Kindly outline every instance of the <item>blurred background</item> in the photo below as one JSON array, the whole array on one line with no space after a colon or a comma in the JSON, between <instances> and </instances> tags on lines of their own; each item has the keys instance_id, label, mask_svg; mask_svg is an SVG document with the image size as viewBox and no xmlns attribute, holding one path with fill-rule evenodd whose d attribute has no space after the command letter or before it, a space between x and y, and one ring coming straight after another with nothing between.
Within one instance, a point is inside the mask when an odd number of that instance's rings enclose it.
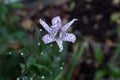
<instances>
[{"instance_id":1,"label":"blurred background","mask_svg":"<svg viewBox=\"0 0 120 80\"><path fill-rule=\"evenodd\" d=\"M0 80L120 80L120 23L120 0L0 0ZM62 20L62 24L65 24L74 18L79 20L73 24L69 31L73 33L77 36L77 40L75 44L67 43L69 42L64 42L64 49L62 53L59 52L59 49L56 43L52 43L45 45L41 39L47 33L44 28L40 25L39 20L41 18L46 21L51 26L51 19L56 16L60 16Z\"/></svg>"}]
</instances>

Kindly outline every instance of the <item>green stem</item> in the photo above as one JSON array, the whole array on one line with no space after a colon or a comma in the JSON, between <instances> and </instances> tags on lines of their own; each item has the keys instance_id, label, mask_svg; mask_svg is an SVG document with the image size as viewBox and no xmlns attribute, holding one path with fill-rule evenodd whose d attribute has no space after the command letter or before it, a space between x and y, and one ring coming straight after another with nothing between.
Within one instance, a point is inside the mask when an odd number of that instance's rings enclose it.
<instances>
[{"instance_id":1,"label":"green stem","mask_svg":"<svg viewBox=\"0 0 120 80\"><path fill-rule=\"evenodd\" d=\"M24 76L27 72L27 67L26 63L29 57L33 55L34 51L38 45L36 44L39 42L40 36L38 36L38 37L32 50L28 52L31 54L29 54L24 58L25 60L25 69L22 74L21 76Z\"/></svg>"},{"instance_id":2,"label":"green stem","mask_svg":"<svg viewBox=\"0 0 120 80\"><path fill-rule=\"evenodd\" d=\"M64 71L63 71L54 79L57 80L63 80L63 75Z\"/></svg>"},{"instance_id":3,"label":"green stem","mask_svg":"<svg viewBox=\"0 0 120 80\"><path fill-rule=\"evenodd\" d=\"M118 24L117 27L118 37L118 41L120 41L120 24Z\"/></svg>"},{"instance_id":4,"label":"green stem","mask_svg":"<svg viewBox=\"0 0 120 80\"><path fill-rule=\"evenodd\" d=\"M119 56L120 52L120 44L119 42L115 53L111 59L111 62L109 63L114 63L117 57Z\"/></svg>"},{"instance_id":5,"label":"green stem","mask_svg":"<svg viewBox=\"0 0 120 80\"><path fill-rule=\"evenodd\" d=\"M84 42L79 50L79 46L77 52L75 54L72 58L70 70L68 73L66 80L70 80L72 74L74 70L76 65L80 59L86 47L86 42Z\"/></svg>"},{"instance_id":6,"label":"green stem","mask_svg":"<svg viewBox=\"0 0 120 80\"><path fill-rule=\"evenodd\" d=\"M118 42L118 47L117 45L116 51L112 58L111 57L111 62L109 63L114 63L114 62L119 55L120 53L120 42ZM118 33L118 41L120 41L120 25L119 23L117 27Z\"/></svg>"}]
</instances>

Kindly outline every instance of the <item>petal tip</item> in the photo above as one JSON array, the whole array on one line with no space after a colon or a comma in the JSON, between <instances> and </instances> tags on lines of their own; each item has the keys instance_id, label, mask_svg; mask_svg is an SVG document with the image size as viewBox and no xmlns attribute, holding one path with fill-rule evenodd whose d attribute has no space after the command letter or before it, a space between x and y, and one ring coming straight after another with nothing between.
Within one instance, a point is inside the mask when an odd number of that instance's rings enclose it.
<instances>
[{"instance_id":1,"label":"petal tip","mask_svg":"<svg viewBox=\"0 0 120 80\"><path fill-rule=\"evenodd\" d=\"M59 49L59 52L62 52L63 50L64 49Z\"/></svg>"},{"instance_id":2,"label":"petal tip","mask_svg":"<svg viewBox=\"0 0 120 80\"><path fill-rule=\"evenodd\" d=\"M42 42L43 40L44 44L46 44L50 43L54 41L54 38L51 37L51 35L47 34L42 37Z\"/></svg>"},{"instance_id":3,"label":"petal tip","mask_svg":"<svg viewBox=\"0 0 120 80\"><path fill-rule=\"evenodd\" d=\"M55 16L57 17L53 17L56 18L60 18L60 16Z\"/></svg>"},{"instance_id":4,"label":"petal tip","mask_svg":"<svg viewBox=\"0 0 120 80\"><path fill-rule=\"evenodd\" d=\"M74 39L73 43L75 43L76 39L76 36L74 34Z\"/></svg>"},{"instance_id":5,"label":"petal tip","mask_svg":"<svg viewBox=\"0 0 120 80\"><path fill-rule=\"evenodd\" d=\"M44 35L42 39L42 41L45 43L43 44L47 44L45 40Z\"/></svg>"},{"instance_id":6,"label":"petal tip","mask_svg":"<svg viewBox=\"0 0 120 80\"><path fill-rule=\"evenodd\" d=\"M74 20L77 21L79 20L75 18Z\"/></svg>"},{"instance_id":7,"label":"petal tip","mask_svg":"<svg viewBox=\"0 0 120 80\"><path fill-rule=\"evenodd\" d=\"M42 20L40 17L39 22L41 25Z\"/></svg>"}]
</instances>

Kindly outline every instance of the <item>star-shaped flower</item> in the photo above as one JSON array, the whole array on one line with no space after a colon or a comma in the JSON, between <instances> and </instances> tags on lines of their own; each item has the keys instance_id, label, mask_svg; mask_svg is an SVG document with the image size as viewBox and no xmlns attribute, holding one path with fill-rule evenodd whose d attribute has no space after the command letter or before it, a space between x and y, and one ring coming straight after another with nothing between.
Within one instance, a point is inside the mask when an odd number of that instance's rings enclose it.
<instances>
[{"instance_id":1,"label":"star-shaped flower","mask_svg":"<svg viewBox=\"0 0 120 80\"><path fill-rule=\"evenodd\" d=\"M68 28L76 21L78 20L76 19L74 19L69 22L63 26L62 27L61 18L58 16L52 19L52 25L50 28L47 23L41 19L39 19L40 24L41 24L48 33L49 34L44 35L42 39L45 44L46 44L56 41L56 42L58 45L60 49L59 51L62 52L63 48L63 44L62 46L63 41L68 41L74 43L76 40L76 36L74 34L70 33L67 32Z\"/></svg>"}]
</instances>

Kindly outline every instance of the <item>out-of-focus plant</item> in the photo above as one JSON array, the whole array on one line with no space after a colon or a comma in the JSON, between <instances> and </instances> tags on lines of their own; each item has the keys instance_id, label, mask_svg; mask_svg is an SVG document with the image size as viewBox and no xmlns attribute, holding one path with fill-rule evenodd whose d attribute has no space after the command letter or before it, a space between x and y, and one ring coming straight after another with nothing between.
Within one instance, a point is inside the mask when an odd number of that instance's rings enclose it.
<instances>
[{"instance_id":1,"label":"out-of-focus plant","mask_svg":"<svg viewBox=\"0 0 120 80\"><path fill-rule=\"evenodd\" d=\"M20 4L22 3L14 3L10 5L2 4L1 2L0 7L0 35L1 33L0 39L1 37L0 44L1 44L0 49L1 52L10 47L10 45L7 44L12 44L14 42L15 44L15 40L17 45L17 42L15 38L15 37L19 38L18 37L20 38L20 36L22 40L23 36L25 36L24 32L21 30L23 29L21 29L17 26L14 24L19 20L19 16L15 15L11 15L13 14L11 13L13 8L20 8L23 6L20 7L19 5L17 6L17 4ZM14 47L16 46L11 46L13 47ZM16 6L14 6L15 4Z\"/></svg>"},{"instance_id":2,"label":"out-of-focus plant","mask_svg":"<svg viewBox=\"0 0 120 80\"><path fill-rule=\"evenodd\" d=\"M22 44L23 46L23 42L28 39L25 38L27 37L23 30L17 27L15 24L19 19L19 16L15 15L14 15L11 13L14 8L21 8L23 7L21 3L17 3L13 3L9 5L8 4L0 3L0 80L15 80L17 77L18 76L20 75L20 70L21 72L20 68L19 63L23 63L23 59L22 59L21 55L14 51L18 49L19 49ZM21 4L21 7L20 5Z\"/></svg>"},{"instance_id":3,"label":"out-of-focus plant","mask_svg":"<svg viewBox=\"0 0 120 80\"><path fill-rule=\"evenodd\" d=\"M115 64L117 59L120 55L120 21L119 23L120 17L120 13L113 13L111 16L111 21L112 23L116 23L117 25L118 37L118 41L115 47L116 47L115 51L112 56L111 59L107 65L106 63L107 67L105 66L104 66L103 62L104 64L103 59L104 61L103 53L100 48L94 49L94 55L97 62L98 60L98 62L101 66L101 68L97 70L95 75L94 80L102 80L105 76L109 76L106 78L110 80L115 80L119 79L120 75L120 70L119 66Z\"/></svg>"}]
</instances>

